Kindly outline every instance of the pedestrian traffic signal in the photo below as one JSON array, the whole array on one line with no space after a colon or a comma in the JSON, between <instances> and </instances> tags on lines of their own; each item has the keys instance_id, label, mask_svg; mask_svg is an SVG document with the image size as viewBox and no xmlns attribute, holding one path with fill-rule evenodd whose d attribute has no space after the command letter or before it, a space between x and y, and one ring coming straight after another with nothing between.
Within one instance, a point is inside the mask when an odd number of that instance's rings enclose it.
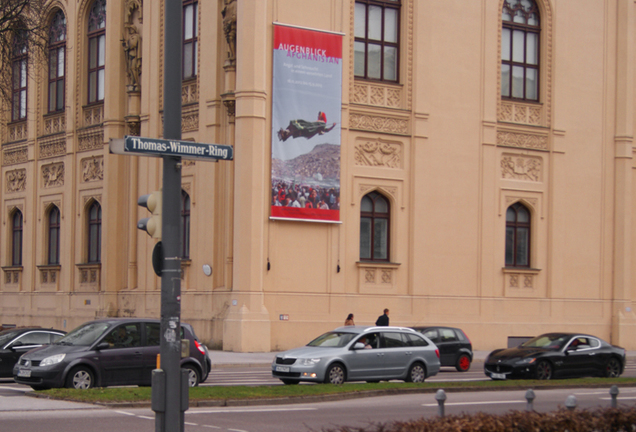
<instances>
[{"instance_id":1,"label":"pedestrian traffic signal","mask_svg":"<svg viewBox=\"0 0 636 432\"><path fill-rule=\"evenodd\" d=\"M162 191L156 191L149 194L141 196L138 200L138 205L147 208L152 213L152 217L143 218L138 221L137 228L146 231L152 238L161 239L161 231L162 219L161 215L162 207Z\"/></svg>"}]
</instances>

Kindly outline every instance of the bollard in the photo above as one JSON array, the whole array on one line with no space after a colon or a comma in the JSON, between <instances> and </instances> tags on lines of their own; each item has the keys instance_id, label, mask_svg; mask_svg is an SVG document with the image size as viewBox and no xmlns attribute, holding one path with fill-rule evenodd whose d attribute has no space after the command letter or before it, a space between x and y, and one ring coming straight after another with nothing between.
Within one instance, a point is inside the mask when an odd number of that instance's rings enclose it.
<instances>
[{"instance_id":1,"label":"bollard","mask_svg":"<svg viewBox=\"0 0 636 432\"><path fill-rule=\"evenodd\" d=\"M532 389L530 389L526 391L525 397L527 401L526 410L528 411L532 411L534 410L533 405L533 401L535 398L535 394Z\"/></svg>"},{"instance_id":2,"label":"bollard","mask_svg":"<svg viewBox=\"0 0 636 432\"><path fill-rule=\"evenodd\" d=\"M617 397L619 393L619 390L617 386L616 385L612 385L609 392L611 397L611 407L613 408L617 408Z\"/></svg>"},{"instance_id":3,"label":"bollard","mask_svg":"<svg viewBox=\"0 0 636 432\"><path fill-rule=\"evenodd\" d=\"M445 413L444 412L444 403L446 399L446 395L444 390L443 389L439 389L436 393L435 398L438 402L439 407L438 408L438 414L440 417L444 417Z\"/></svg>"},{"instance_id":4,"label":"bollard","mask_svg":"<svg viewBox=\"0 0 636 432\"><path fill-rule=\"evenodd\" d=\"M565 405L568 410L572 411L576 408L577 402L577 400L575 396L573 395L571 395L566 398Z\"/></svg>"}]
</instances>

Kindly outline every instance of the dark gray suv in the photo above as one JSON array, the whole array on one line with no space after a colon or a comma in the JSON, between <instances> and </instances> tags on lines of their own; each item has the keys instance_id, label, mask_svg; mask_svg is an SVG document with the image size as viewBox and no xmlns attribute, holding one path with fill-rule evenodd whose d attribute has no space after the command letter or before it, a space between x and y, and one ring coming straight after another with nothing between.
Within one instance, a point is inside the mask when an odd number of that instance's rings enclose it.
<instances>
[{"instance_id":1,"label":"dark gray suv","mask_svg":"<svg viewBox=\"0 0 636 432\"><path fill-rule=\"evenodd\" d=\"M119 385L151 385L151 371L156 368L157 356L160 351L160 321L156 319L130 318L112 318L91 321L81 325L53 344L39 348L22 355L13 369L13 378L18 383L28 385L37 390L59 387L65 387L81 389ZM189 340L189 356L181 359L181 368L189 370L189 386L196 386L207 378L210 366L207 348L199 342L192 327L181 322L181 339Z\"/></svg>"}]
</instances>

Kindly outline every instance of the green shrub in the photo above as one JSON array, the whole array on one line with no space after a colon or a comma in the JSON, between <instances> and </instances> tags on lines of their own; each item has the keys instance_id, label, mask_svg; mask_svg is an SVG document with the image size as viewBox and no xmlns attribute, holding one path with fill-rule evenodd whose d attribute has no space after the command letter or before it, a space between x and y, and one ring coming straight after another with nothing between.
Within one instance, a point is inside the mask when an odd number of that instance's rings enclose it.
<instances>
[{"instance_id":1,"label":"green shrub","mask_svg":"<svg viewBox=\"0 0 636 432\"><path fill-rule=\"evenodd\" d=\"M550 413L542 413L522 411L511 411L507 414L499 415L482 413L457 415L442 417L425 418L406 422L378 423L368 427L359 428L343 427L325 430L323 432L636 432L636 406L628 409L599 409L592 411L578 409L571 411L564 408Z\"/></svg>"}]
</instances>

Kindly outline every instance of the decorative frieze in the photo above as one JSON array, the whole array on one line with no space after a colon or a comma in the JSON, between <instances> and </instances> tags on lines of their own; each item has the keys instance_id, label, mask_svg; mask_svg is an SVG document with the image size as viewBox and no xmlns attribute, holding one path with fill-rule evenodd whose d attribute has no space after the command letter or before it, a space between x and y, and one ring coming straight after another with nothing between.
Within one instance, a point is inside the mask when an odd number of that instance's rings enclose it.
<instances>
[{"instance_id":1,"label":"decorative frieze","mask_svg":"<svg viewBox=\"0 0 636 432\"><path fill-rule=\"evenodd\" d=\"M64 186L64 172L65 172L63 163L52 163L54 164L42 165L42 174L43 186L46 188Z\"/></svg>"},{"instance_id":2,"label":"decorative frieze","mask_svg":"<svg viewBox=\"0 0 636 432\"><path fill-rule=\"evenodd\" d=\"M7 126L8 133L7 142L10 142L24 140L27 138L27 122L25 121L16 123L12 123Z\"/></svg>"},{"instance_id":3,"label":"decorative frieze","mask_svg":"<svg viewBox=\"0 0 636 432\"><path fill-rule=\"evenodd\" d=\"M3 161L3 165L7 166L27 162L28 158L28 150L26 146L22 146L18 147L13 147L4 149Z\"/></svg>"},{"instance_id":4,"label":"decorative frieze","mask_svg":"<svg viewBox=\"0 0 636 432\"><path fill-rule=\"evenodd\" d=\"M379 141L368 141L356 144L355 149L355 164L362 166L384 167L391 168L402 168L402 162L403 158L402 151L402 146L398 144Z\"/></svg>"},{"instance_id":5,"label":"decorative frieze","mask_svg":"<svg viewBox=\"0 0 636 432\"><path fill-rule=\"evenodd\" d=\"M64 156L66 153L66 140L64 135L59 135L52 137L48 137L44 139L39 140L39 155L40 159L53 158L51 157Z\"/></svg>"},{"instance_id":6,"label":"decorative frieze","mask_svg":"<svg viewBox=\"0 0 636 432\"><path fill-rule=\"evenodd\" d=\"M497 133L497 145L532 149L547 150L548 148L548 136L528 133L515 132L502 130L498 130Z\"/></svg>"},{"instance_id":7,"label":"decorative frieze","mask_svg":"<svg viewBox=\"0 0 636 432\"><path fill-rule=\"evenodd\" d=\"M517 123L531 125L541 125L542 121L543 105L534 105L517 103L505 101L500 102L498 121Z\"/></svg>"},{"instance_id":8,"label":"decorative frieze","mask_svg":"<svg viewBox=\"0 0 636 432\"><path fill-rule=\"evenodd\" d=\"M104 108L103 103L99 105L95 105L89 106L83 108L83 121L84 119L83 126L85 127L97 125L101 124L103 121L103 113Z\"/></svg>"},{"instance_id":9,"label":"decorative frieze","mask_svg":"<svg viewBox=\"0 0 636 432\"><path fill-rule=\"evenodd\" d=\"M103 164L103 155L98 157L94 157L83 159L81 161L82 172L81 176L81 180L83 183L103 180L104 169Z\"/></svg>"},{"instance_id":10,"label":"decorative frieze","mask_svg":"<svg viewBox=\"0 0 636 432\"><path fill-rule=\"evenodd\" d=\"M21 192L26 190L26 177L27 179L26 169L15 169L17 170L7 171L6 174L6 192L11 193L17 192Z\"/></svg>"},{"instance_id":11,"label":"decorative frieze","mask_svg":"<svg viewBox=\"0 0 636 432\"><path fill-rule=\"evenodd\" d=\"M352 101L355 103L381 107L397 108L401 108L403 104L403 89L360 82L354 83Z\"/></svg>"},{"instance_id":12,"label":"decorative frieze","mask_svg":"<svg viewBox=\"0 0 636 432\"><path fill-rule=\"evenodd\" d=\"M350 121L349 125L351 129L365 130L367 131L406 135L409 129L409 123L407 119L394 118L392 117L377 116L366 114L360 114L352 113L350 116Z\"/></svg>"},{"instance_id":13,"label":"decorative frieze","mask_svg":"<svg viewBox=\"0 0 636 432\"><path fill-rule=\"evenodd\" d=\"M65 132L66 130L66 113L61 114L46 116L44 119L43 131L43 135L50 135Z\"/></svg>"},{"instance_id":14,"label":"decorative frieze","mask_svg":"<svg viewBox=\"0 0 636 432\"><path fill-rule=\"evenodd\" d=\"M199 128L199 118L198 105L196 105L196 110L189 110L183 113L182 118L182 132L186 132L197 131Z\"/></svg>"},{"instance_id":15,"label":"decorative frieze","mask_svg":"<svg viewBox=\"0 0 636 432\"><path fill-rule=\"evenodd\" d=\"M197 103L199 99L198 88L197 80L186 81L182 85L182 104L185 105L193 103Z\"/></svg>"},{"instance_id":16,"label":"decorative frieze","mask_svg":"<svg viewBox=\"0 0 636 432\"><path fill-rule=\"evenodd\" d=\"M531 157L520 155L503 154L500 164L502 171L502 178L509 179L523 180L536 182L540 182L542 179L542 159L537 157Z\"/></svg>"},{"instance_id":17,"label":"decorative frieze","mask_svg":"<svg viewBox=\"0 0 636 432\"><path fill-rule=\"evenodd\" d=\"M78 151L85 151L102 149L104 140L103 129L100 127L82 130L78 132Z\"/></svg>"}]
</instances>

